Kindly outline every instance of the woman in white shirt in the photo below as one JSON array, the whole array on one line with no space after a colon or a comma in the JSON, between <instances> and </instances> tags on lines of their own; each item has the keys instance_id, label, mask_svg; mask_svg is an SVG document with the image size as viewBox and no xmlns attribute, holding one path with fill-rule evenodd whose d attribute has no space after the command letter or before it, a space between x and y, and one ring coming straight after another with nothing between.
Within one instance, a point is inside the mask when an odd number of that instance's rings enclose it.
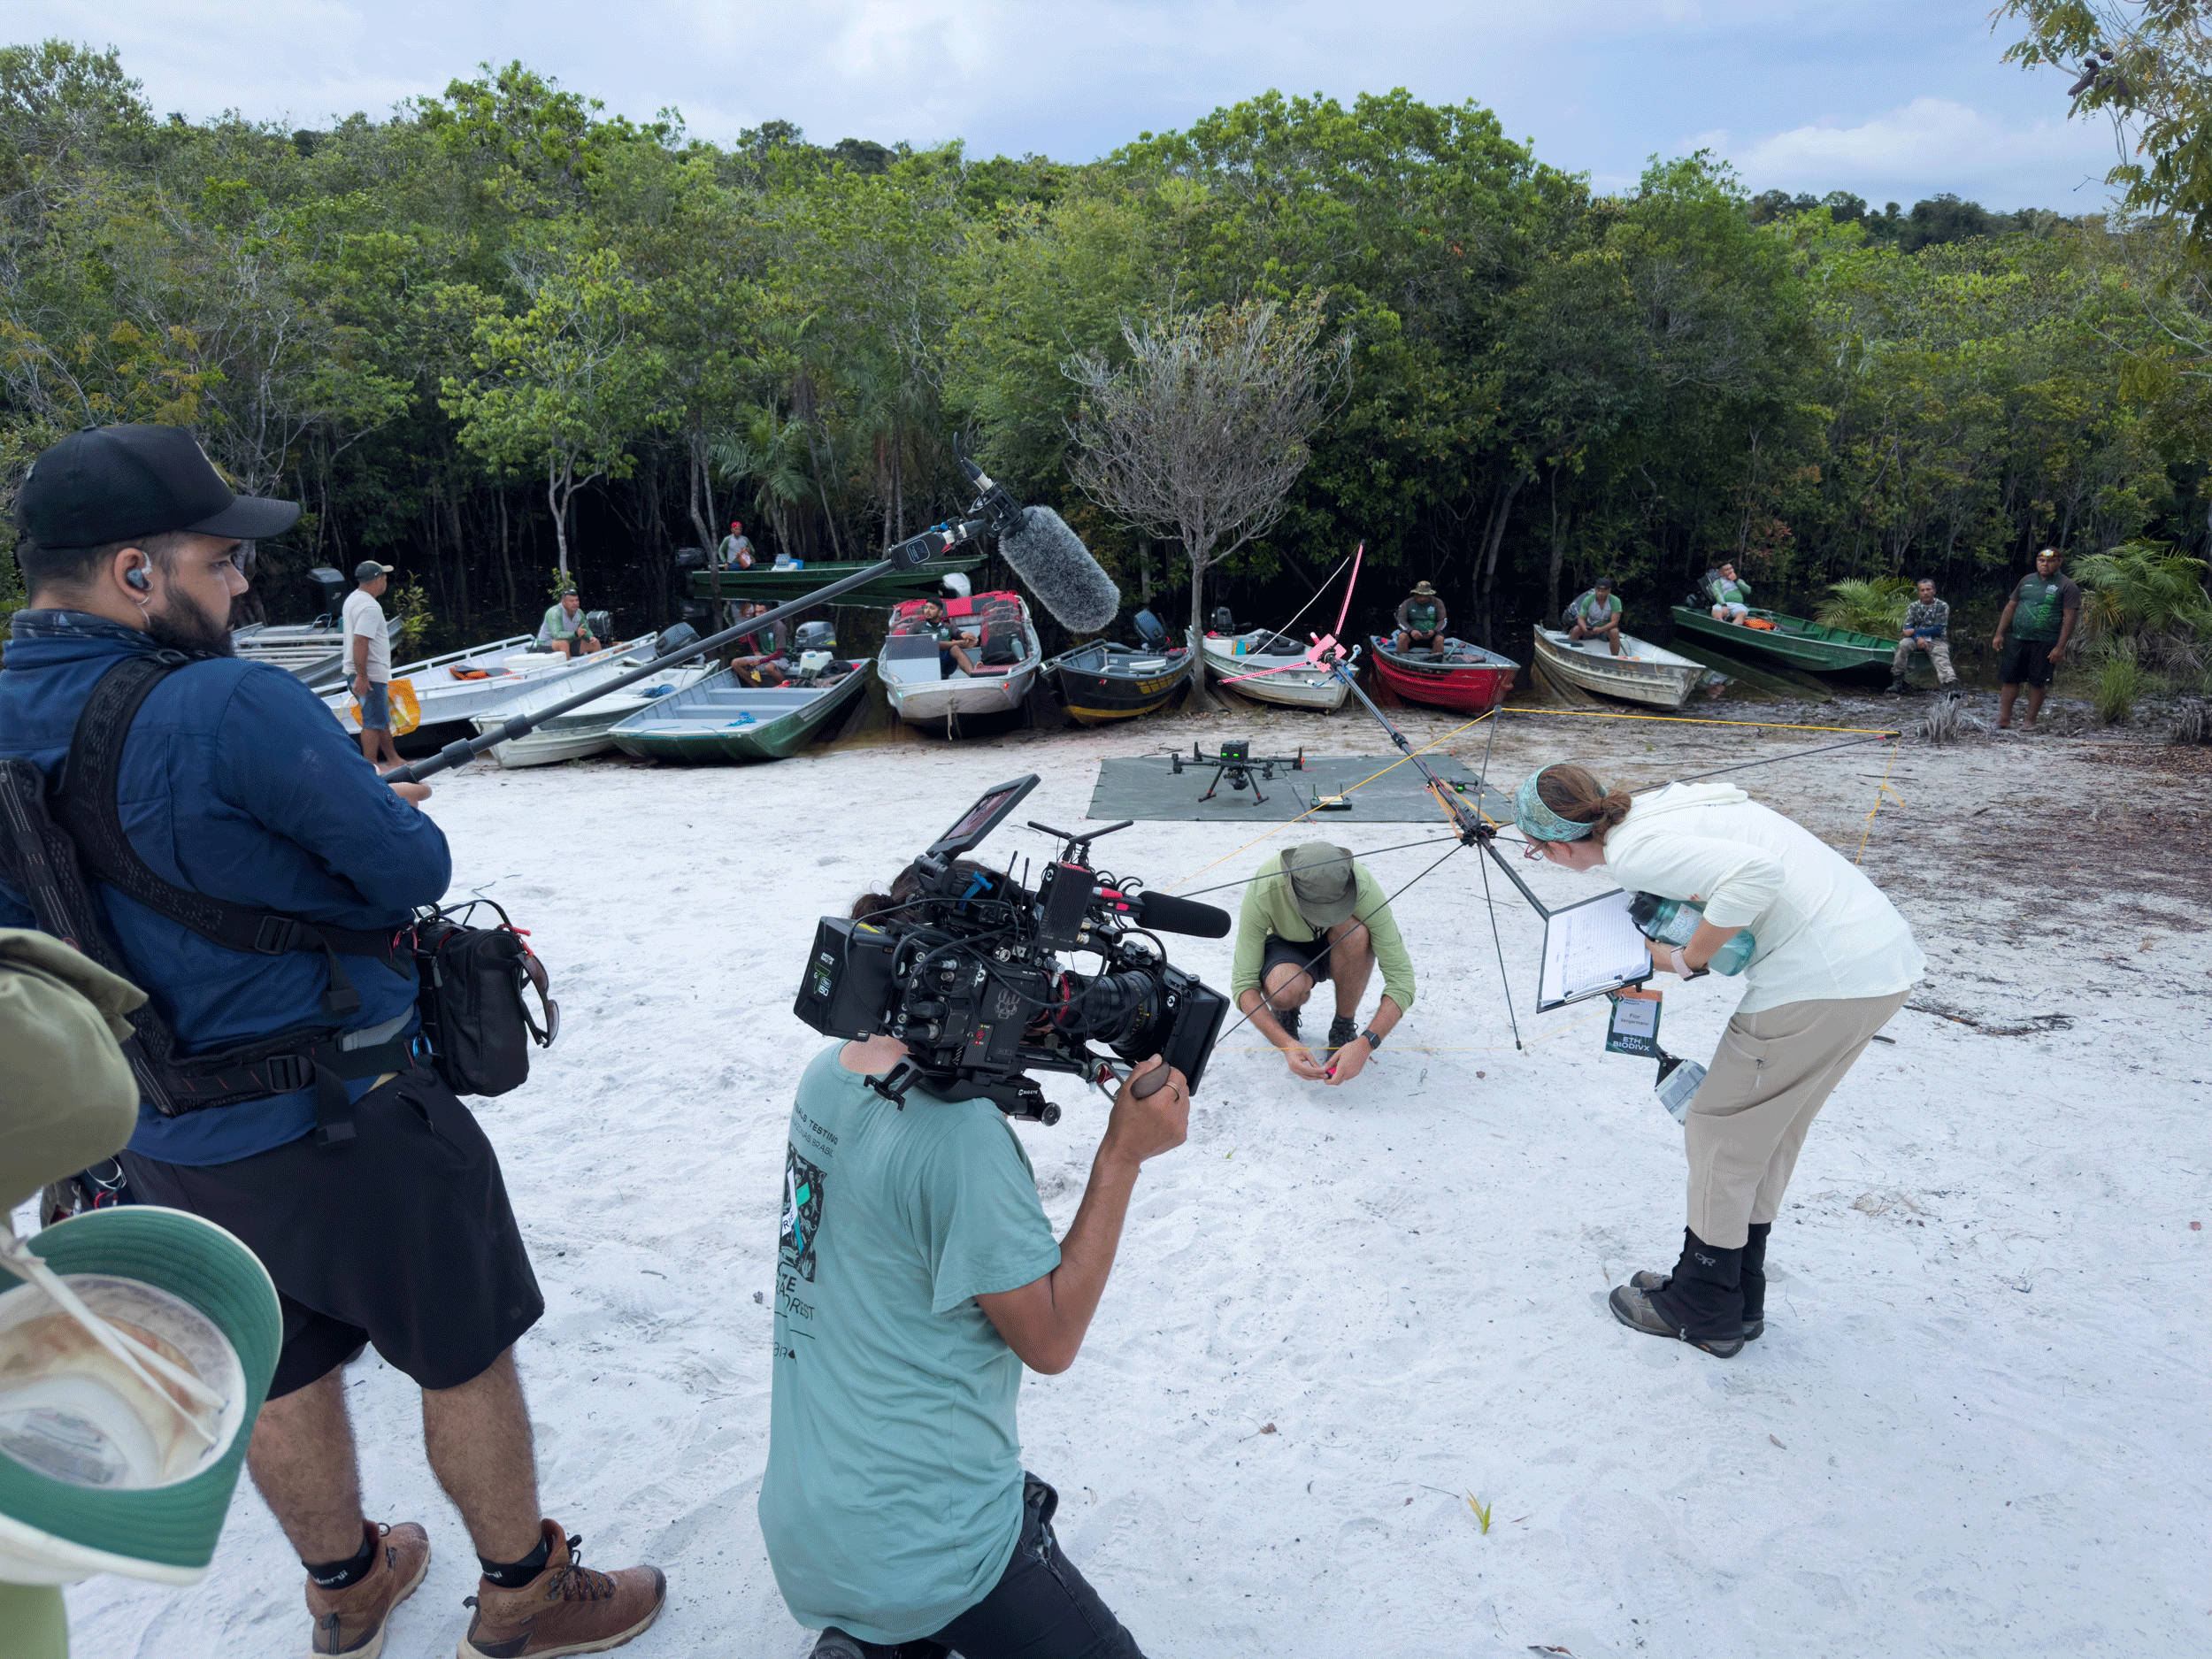
<instances>
[{"instance_id":1,"label":"woman in white shirt","mask_svg":"<svg viewBox=\"0 0 2212 1659\"><path fill-rule=\"evenodd\" d=\"M1601 872L1629 890L1704 903L1703 918L1687 946L1650 945L1655 967L1694 978L1727 941L1747 926L1757 943L1742 979L1746 990L1686 1116L1689 1218L1682 1256L1670 1276L1641 1271L1610 1296L1615 1317L1635 1329L1685 1340L1724 1358L1763 1333L1764 1259L1769 1233L1806 1134L1830 1093L1922 976L1925 962L1898 910L1851 863L1798 824L1723 783L1678 784L1637 797L1608 790L1580 765L1555 763L1525 780L1515 795L1517 825L1549 861L1577 871Z\"/></svg>"}]
</instances>

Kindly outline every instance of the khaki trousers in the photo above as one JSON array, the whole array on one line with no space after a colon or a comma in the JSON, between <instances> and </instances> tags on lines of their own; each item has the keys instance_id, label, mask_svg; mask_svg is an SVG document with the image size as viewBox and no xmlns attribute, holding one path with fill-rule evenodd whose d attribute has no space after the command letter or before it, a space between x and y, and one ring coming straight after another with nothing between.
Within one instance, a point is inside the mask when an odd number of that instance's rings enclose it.
<instances>
[{"instance_id":1,"label":"khaki trousers","mask_svg":"<svg viewBox=\"0 0 2212 1659\"><path fill-rule=\"evenodd\" d=\"M1925 655L1934 666L1939 685L1947 686L1955 683L1956 677L1951 662L1947 638L1936 637L1929 641ZM1893 657L1893 679L1904 680L1917 652L1911 638L1901 639Z\"/></svg>"},{"instance_id":2,"label":"khaki trousers","mask_svg":"<svg viewBox=\"0 0 2212 1659\"><path fill-rule=\"evenodd\" d=\"M1802 1001L1732 1018L1686 1117L1688 1225L1702 1241L1725 1250L1744 1247L1751 1224L1774 1221L1809 1128L1831 1093L1878 1030L1903 1006L1909 990L1878 997Z\"/></svg>"}]
</instances>

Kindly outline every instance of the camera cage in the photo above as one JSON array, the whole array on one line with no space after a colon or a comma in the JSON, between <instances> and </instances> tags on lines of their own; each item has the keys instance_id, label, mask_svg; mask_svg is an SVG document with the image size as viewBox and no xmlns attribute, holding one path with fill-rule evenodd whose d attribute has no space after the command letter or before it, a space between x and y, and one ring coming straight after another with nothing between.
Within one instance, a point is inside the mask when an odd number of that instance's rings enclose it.
<instances>
[{"instance_id":1,"label":"camera cage","mask_svg":"<svg viewBox=\"0 0 2212 1659\"><path fill-rule=\"evenodd\" d=\"M1027 1071L1048 1071L1079 1076L1109 1093L1133 1063L1156 1048L1196 1087L1228 1010L1228 999L1171 964L1158 936L1133 919L1135 888L1089 866L1090 842L1125 824L1079 835L1033 824L1063 843L1033 890L1007 872L960 871L960 864L1038 785L1033 773L989 788L913 862L921 889L901 905L861 920L822 917L793 1012L823 1034L857 1040L887 1033L909 1043L909 1056L872 1087L900 1105L913 1089L940 1099L987 1098L1007 1114L1051 1125L1061 1115ZM1095 953L1102 971L1087 978L1059 964L1062 952ZM1112 1054L1094 1052L1092 1042L1102 1038ZM1091 1021L1119 1022L1102 1033Z\"/></svg>"}]
</instances>

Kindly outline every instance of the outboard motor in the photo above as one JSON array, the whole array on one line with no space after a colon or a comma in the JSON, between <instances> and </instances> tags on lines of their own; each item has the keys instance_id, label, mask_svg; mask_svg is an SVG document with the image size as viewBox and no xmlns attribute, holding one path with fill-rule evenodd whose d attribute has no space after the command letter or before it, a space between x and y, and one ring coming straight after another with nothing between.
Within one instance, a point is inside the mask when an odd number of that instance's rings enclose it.
<instances>
[{"instance_id":1,"label":"outboard motor","mask_svg":"<svg viewBox=\"0 0 2212 1659\"><path fill-rule=\"evenodd\" d=\"M1223 635L1234 634L1237 631L1231 609L1226 606L1220 606L1213 612L1212 631Z\"/></svg>"},{"instance_id":2,"label":"outboard motor","mask_svg":"<svg viewBox=\"0 0 2212 1659\"><path fill-rule=\"evenodd\" d=\"M611 612L606 610L595 610L585 613L586 618L594 637L603 644L611 643L612 638Z\"/></svg>"},{"instance_id":3,"label":"outboard motor","mask_svg":"<svg viewBox=\"0 0 2212 1659\"><path fill-rule=\"evenodd\" d=\"M339 571L326 567L313 567L307 573L320 590L322 611L316 619L317 627L337 627L348 588L352 586Z\"/></svg>"},{"instance_id":4,"label":"outboard motor","mask_svg":"<svg viewBox=\"0 0 2212 1659\"><path fill-rule=\"evenodd\" d=\"M940 587L942 595L950 598L964 598L972 596L972 585L967 573L955 571L944 573L940 580Z\"/></svg>"},{"instance_id":5,"label":"outboard motor","mask_svg":"<svg viewBox=\"0 0 2212 1659\"><path fill-rule=\"evenodd\" d=\"M710 562L710 556L706 550L694 547L678 549L673 556L674 568L682 573L706 568Z\"/></svg>"},{"instance_id":6,"label":"outboard motor","mask_svg":"<svg viewBox=\"0 0 2212 1659\"><path fill-rule=\"evenodd\" d=\"M701 637L695 627L687 623L680 623L661 631L656 642L656 656L664 656L693 643Z\"/></svg>"},{"instance_id":7,"label":"outboard motor","mask_svg":"<svg viewBox=\"0 0 2212 1659\"><path fill-rule=\"evenodd\" d=\"M1170 633L1165 625L1149 609L1141 609L1133 618L1133 626L1141 642L1148 649L1160 649L1166 646L1170 639Z\"/></svg>"},{"instance_id":8,"label":"outboard motor","mask_svg":"<svg viewBox=\"0 0 2212 1659\"><path fill-rule=\"evenodd\" d=\"M797 653L810 651L835 651L834 624L828 620L811 620L801 624L794 630L791 640L791 649Z\"/></svg>"}]
</instances>

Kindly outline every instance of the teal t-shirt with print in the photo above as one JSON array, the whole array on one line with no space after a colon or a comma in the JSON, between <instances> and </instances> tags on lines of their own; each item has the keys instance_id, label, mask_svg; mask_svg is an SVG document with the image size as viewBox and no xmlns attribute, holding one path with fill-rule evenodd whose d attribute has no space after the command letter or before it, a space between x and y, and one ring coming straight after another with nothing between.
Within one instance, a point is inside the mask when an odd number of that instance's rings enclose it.
<instances>
[{"instance_id":1,"label":"teal t-shirt with print","mask_svg":"<svg viewBox=\"0 0 2212 1659\"><path fill-rule=\"evenodd\" d=\"M1415 601L1408 603L1404 611L1404 619L1409 632L1419 634L1433 634L1439 627L1441 619L1438 606L1429 601Z\"/></svg>"},{"instance_id":2,"label":"teal t-shirt with print","mask_svg":"<svg viewBox=\"0 0 2212 1659\"><path fill-rule=\"evenodd\" d=\"M1623 610L1618 596L1609 594L1601 603L1594 590L1585 590L1571 605L1569 614L1570 621L1578 620L1586 626L1601 628L1618 618Z\"/></svg>"},{"instance_id":3,"label":"teal t-shirt with print","mask_svg":"<svg viewBox=\"0 0 2212 1659\"><path fill-rule=\"evenodd\" d=\"M810 1628L834 1624L864 1641L894 1645L932 1634L994 1589L1010 1557L1022 1519L1023 1475L1015 1413L1023 1366L974 1298L1020 1287L1052 1271L1060 1259L1025 1151L1002 1114L987 1102L947 1102L914 1092L902 1110L840 1064L841 1042L821 1052L803 1074L790 1120L775 1298L770 1448L757 1510L772 1566L792 1616Z\"/></svg>"},{"instance_id":4,"label":"teal t-shirt with print","mask_svg":"<svg viewBox=\"0 0 2212 1659\"><path fill-rule=\"evenodd\" d=\"M2032 572L2021 580L2014 596L2016 608L2010 633L2017 639L2035 641L2057 641L2062 631L2063 610L2078 609L2080 593L2075 583L2062 576L2048 580Z\"/></svg>"}]
</instances>

